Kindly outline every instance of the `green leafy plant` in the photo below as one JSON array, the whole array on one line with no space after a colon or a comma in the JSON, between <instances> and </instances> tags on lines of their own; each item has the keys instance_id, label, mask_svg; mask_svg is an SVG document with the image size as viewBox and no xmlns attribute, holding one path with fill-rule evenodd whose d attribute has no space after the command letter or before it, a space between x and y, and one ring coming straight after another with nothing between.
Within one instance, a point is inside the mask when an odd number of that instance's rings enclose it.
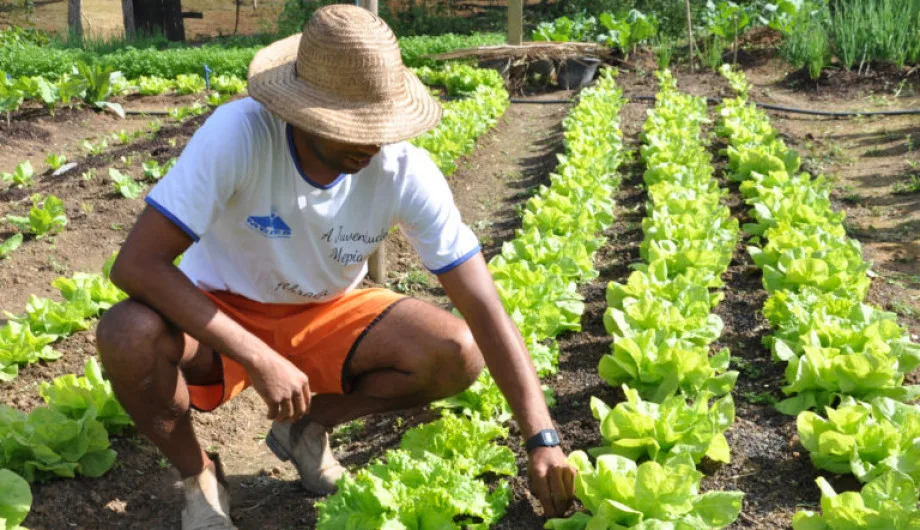
<instances>
[{"instance_id":1,"label":"green leafy plant","mask_svg":"<svg viewBox=\"0 0 920 530\"><path fill-rule=\"evenodd\" d=\"M95 108L102 109L109 108L124 118L124 111L120 104L106 101L113 94L113 80L118 78L120 74L109 67L104 66L97 63L89 64L80 61L74 66L73 74L82 81L86 88L83 96L86 103Z\"/></svg>"},{"instance_id":2,"label":"green leafy plant","mask_svg":"<svg viewBox=\"0 0 920 530\"><path fill-rule=\"evenodd\" d=\"M399 447L419 458L425 458L425 452L432 453L453 463L453 468L464 473L477 477L490 473L512 476L518 472L513 452L507 447L498 445L492 442L498 438L507 438L508 431L496 422L445 414L440 420L411 429L404 435Z\"/></svg>"},{"instance_id":3,"label":"green leafy plant","mask_svg":"<svg viewBox=\"0 0 920 530\"><path fill-rule=\"evenodd\" d=\"M174 84L170 80L155 76L142 76L135 81L138 88L138 93L145 96L160 95L165 94L173 88Z\"/></svg>"},{"instance_id":4,"label":"green leafy plant","mask_svg":"<svg viewBox=\"0 0 920 530\"><path fill-rule=\"evenodd\" d=\"M71 419L78 420L86 415L90 408L97 410L96 419L102 423L110 434L120 434L125 428L133 425L133 421L127 414L113 393L110 382L104 379L100 366L94 357L88 357L85 366L85 374L82 378L72 374L57 377L51 382L42 382L39 391L41 396L51 409L60 413Z\"/></svg>"},{"instance_id":5,"label":"green leafy plant","mask_svg":"<svg viewBox=\"0 0 920 530\"><path fill-rule=\"evenodd\" d=\"M911 194L920 192L920 174L915 174L909 176L906 180L895 184L893 192L897 194Z\"/></svg>"},{"instance_id":6,"label":"green leafy plant","mask_svg":"<svg viewBox=\"0 0 920 530\"><path fill-rule=\"evenodd\" d=\"M31 198L33 204L28 216L21 216L7 215L7 220L22 231L32 234L38 239L50 234L60 233L68 223L63 202L54 195L49 195L43 199L40 194L34 194Z\"/></svg>"},{"instance_id":7,"label":"green leafy plant","mask_svg":"<svg viewBox=\"0 0 920 530\"><path fill-rule=\"evenodd\" d=\"M822 514L807 510L796 513L792 521L793 530L858 530L907 529L916 527L920 519L920 511L917 507L917 486L911 478L896 471L890 471L864 486L860 492L846 492L838 494L823 476L815 480L822 492L821 503Z\"/></svg>"},{"instance_id":8,"label":"green leafy plant","mask_svg":"<svg viewBox=\"0 0 920 530\"><path fill-rule=\"evenodd\" d=\"M12 173L0 173L0 180L7 184L18 188L31 187L34 183L34 171L30 161L26 160L26 161L19 163L16 168Z\"/></svg>"},{"instance_id":9,"label":"green leafy plant","mask_svg":"<svg viewBox=\"0 0 920 530\"><path fill-rule=\"evenodd\" d=\"M7 259L14 251L20 247L23 241L23 236L20 232L12 235L1 243L0 244L0 259Z\"/></svg>"},{"instance_id":10,"label":"green leafy plant","mask_svg":"<svg viewBox=\"0 0 920 530\"><path fill-rule=\"evenodd\" d=\"M142 165L144 177L149 180L159 180L163 177L170 171L177 161L176 157L168 159L165 163L161 165L154 159L146 160Z\"/></svg>"},{"instance_id":11,"label":"green leafy plant","mask_svg":"<svg viewBox=\"0 0 920 530\"><path fill-rule=\"evenodd\" d=\"M123 129L122 130L112 133L111 136L112 139L116 144L125 145L129 144L135 137L136 135L127 131Z\"/></svg>"},{"instance_id":12,"label":"green leafy plant","mask_svg":"<svg viewBox=\"0 0 920 530\"><path fill-rule=\"evenodd\" d=\"M182 122L194 116L198 116L204 113L208 107L197 102L192 105L183 107L170 108L168 111L169 116L177 121Z\"/></svg>"},{"instance_id":13,"label":"green leafy plant","mask_svg":"<svg viewBox=\"0 0 920 530\"><path fill-rule=\"evenodd\" d=\"M799 438L817 468L841 474L852 473L862 482L868 482L893 469L907 474L915 481L920 479L920 411L916 407L885 398L876 398L871 404L857 401L847 396L836 408L826 407L825 412L827 419L809 411L802 412L797 419Z\"/></svg>"},{"instance_id":14,"label":"green leafy plant","mask_svg":"<svg viewBox=\"0 0 920 530\"><path fill-rule=\"evenodd\" d=\"M146 188L146 186L139 182L134 180L130 175L124 174L114 168L109 168L109 176L112 181L113 188L123 197L129 199L137 199Z\"/></svg>"},{"instance_id":15,"label":"green leafy plant","mask_svg":"<svg viewBox=\"0 0 920 530\"><path fill-rule=\"evenodd\" d=\"M611 453L621 455L636 461L648 459L663 463L678 454L689 454L696 464L705 456L714 461L726 463L730 461L729 447L723 433L734 423L734 404L730 394L709 404L710 396L703 394L691 403L682 396L669 396L660 404L642 401L637 391L624 385L623 389L628 400L618 404L612 409L596 397L591 399L591 407L594 417L600 421L600 428L605 445L590 452L594 456Z\"/></svg>"},{"instance_id":16,"label":"green leafy plant","mask_svg":"<svg viewBox=\"0 0 920 530\"><path fill-rule=\"evenodd\" d=\"M81 79L70 74L64 74L61 75L56 84L57 91L62 105L72 106L72 101L82 98L86 88L85 82Z\"/></svg>"},{"instance_id":17,"label":"green leafy plant","mask_svg":"<svg viewBox=\"0 0 920 530\"><path fill-rule=\"evenodd\" d=\"M73 477L80 475L91 477L101 476L110 469L117 455L110 447L108 435L103 424L95 419L95 410L91 408L79 419L71 419L46 407L35 408L29 415L5 405L0 405L0 442L5 450L0 455L0 467L11 470L30 482L44 481L54 477Z\"/></svg>"},{"instance_id":18,"label":"green leafy plant","mask_svg":"<svg viewBox=\"0 0 920 530\"><path fill-rule=\"evenodd\" d=\"M19 84L13 80L7 79L5 72L0 71L0 112L5 112L7 116L7 120L8 126L10 121L10 113L17 111L20 107L24 100L25 95Z\"/></svg>"},{"instance_id":19,"label":"green leafy plant","mask_svg":"<svg viewBox=\"0 0 920 530\"><path fill-rule=\"evenodd\" d=\"M218 75L211 77L211 88L222 95L233 95L238 94L246 90L247 84L246 80L232 75Z\"/></svg>"},{"instance_id":20,"label":"green leafy plant","mask_svg":"<svg viewBox=\"0 0 920 530\"><path fill-rule=\"evenodd\" d=\"M206 104L211 107L216 107L221 105L229 101L232 96L215 92L207 95L206 98Z\"/></svg>"},{"instance_id":21,"label":"green leafy plant","mask_svg":"<svg viewBox=\"0 0 920 530\"><path fill-rule=\"evenodd\" d=\"M98 143L94 144L88 140L84 140L82 144L83 149L91 156L98 156L104 153L108 146L108 141L106 138L102 138Z\"/></svg>"},{"instance_id":22,"label":"green leafy plant","mask_svg":"<svg viewBox=\"0 0 920 530\"><path fill-rule=\"evenodd\" d=\"M35 79L37 89L34 94L36 95L38 99L49 112L52 117L55 109L60 100L60 95L58 86L52 82L43 77L39 77Z\"/></svg>"},{"instance_id":23,"label":"green leafy plant","mask_svg":"<svg viewBox=\"0 0 920 530\"><path fill-rule=\"evenodd\" d=\"M0 328L0 381L9 381L17 377L19 366L37 362L41 360L49 361L59 359L61 354L53 349L50 345L56 337L33 333L28 325L15 321L11 321Z\"/></svg>"},{"instance_id":24,"label":"green leafy plant","mask_svg":"<svg viewBox=\"0 0 920 530\"><path fill-rule=\"evenodd\" d=\"M199 74L181 74L175 77L174 84L176 93L180 95L195 94L205 91L206 85L205 81Z\"/></svg>"},{"instance_id":25,"label":"green leafy plant","mask_svg":"<svg viewBox=\"0 0 920 530\"><path fill-rule=\"evenodd\" d=\"M485 529L502 517L510 495L510 489L505 482L491 492L485 483L455 468L450 461L426 452L425 459L415 458L405 451L391 450L385 454L386 463L379 460L342 479L337 493L316 504L319 513L316 530L327 530L350 527L373 528L404 528Z\"/></svg>"},{"instance_id":26,"label":"green leafy plant","mask_svg":"<svg viewBox=\"0 0 920 530\"><path fill-rule=\"evenodd\" d=\"M52 170L56 170L63 166L63 165L67 163L67 157L62 154L49 153L46 157L45 161Z\"/></svg>"},{"instance_id":27,"label":"green leafy plant","mask_svg":"<svg viewBox=\"0 0 920 530\"><path fill-rule=\"evenodd\" d=\"M576 451L569 455L569 462L579 470L575 480L576 494L589 513L579 512L567 519L550 519L543 528L559 530L575 530L599 528L631 528L651 530L661 528L720 529L732 524L740 515L743 493L712 491L700 495L699 486L702 475L695 467L689 455L677 455L666 465L651 461L638 465L630 459L617 455L601 455L595 467L584 452Z\"/></svg>"},{"instance_id":28,"label":"green leafy plant","mask_svg":"<svg viewBox=\"0 0 920 530\"><path fill-rule=\"evenodd\" d=\"M87 319L97 315L100 307L90 299L88 293L81 293L81 298L63 303L46 298L40 298L31 294L23 315L19 316L6 313L14 321L26 325L35 334L49 337L54 340L72 335L74 332L88 329L90 324Z\"/></svg>"},{"instance_id":29,"label":"green leafy plant","mask_svg":"<svg viewBox=\"0 0 920 530\"><path fill-rule=\"evenodd\" d=\"M17 474L7 469L0 469L0 528L7 530L18 530L22 528L18 525L23 522L30 511L33 500L29 483Z\"/></svg>"}]
</instances>

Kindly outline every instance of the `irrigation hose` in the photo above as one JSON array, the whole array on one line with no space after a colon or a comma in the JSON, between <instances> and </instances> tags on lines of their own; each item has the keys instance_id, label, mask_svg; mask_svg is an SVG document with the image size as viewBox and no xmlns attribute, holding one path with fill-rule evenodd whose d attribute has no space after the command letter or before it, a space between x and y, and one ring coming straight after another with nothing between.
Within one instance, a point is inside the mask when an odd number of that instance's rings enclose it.
<instances>
[{"instance_id":1,"label":"irrigation hose","mask_svg":"<svg viewBox=\"0 0 920 530\"><path fill-rule=\"evenodd\" d=\"M754 102L757 106L761 108L795 114L800 114L831 117L883 116L916 115L920 115L920 109L890 110L868 111L827 111L804 109L788 107L766 103ZM516 98L511 98L510 102L513 104L566 104L571 103L575 100L567 99L543 100L536 100ZM632 101L656 101L655 96L627 96ZM718 104L722 102L722 97L708 97L706 101L710 104Z\"/></svg>"},{"instance_id":2,"label":"irrigation hose","mask_svg":"<svg viewBox=\"0 0 920 530\"><path fill-rule=\"evenodd\" d=\"M840 118L845 117L874 116L887 116L920 115L920 109L887 110L867 111L827 111L796 108L758 102L754 104L761 108L787 113ZM574 103L576 99L534 99L510 98L510 104L567 104ZM129 115L169 115L167 110L137 110L125 109L125 113ZM628 99L634 102L641 101L648 101L652 102L656 100L655 96L628 96ZM718 97L707 97L707 103L712 104L720 104L724 98ZM462 98L452 97L440 98L447 101Z\"/></svg>"}]
</instances>

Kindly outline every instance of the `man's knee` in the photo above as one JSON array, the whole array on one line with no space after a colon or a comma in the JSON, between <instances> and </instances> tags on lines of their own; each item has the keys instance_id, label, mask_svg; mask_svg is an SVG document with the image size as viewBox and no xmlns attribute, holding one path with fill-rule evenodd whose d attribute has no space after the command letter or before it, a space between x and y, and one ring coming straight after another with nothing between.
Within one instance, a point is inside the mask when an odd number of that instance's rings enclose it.
<instances>
[{"instance_id":1,"label":"man's knee","mask_svg":"<svg viewBox=\"0 0 920 530\"><path fill-rule=\"evenodd\" d=\"M484 361L480 350L467 326L463 325L451 335L449 342L450 346L436 362L435 371L440 388L448 396L457 394L468 388L480 375L484 367Z\"/></svg>"},{"instance_id":2,"label":"man's knee","mask_svg":"<svg viewBox=\"0 0 920 530\"><path fill-rule=\"evenodd\" d=\"M153 361L156 355L163 351L162 346L165 340L172 340L174 334L169 323L164 320L158 313L145 304L132 300L126 300L116 305L104 314L97 327L96 334L96 343L103 363L110 373L118 371L125 365L120 361L130 359L132 364L139 367ZM176 348L166 348L167 351L176 350L176 358L169 360L177 363L182 356L181 344Z\"/></svg>"}]
</instances>

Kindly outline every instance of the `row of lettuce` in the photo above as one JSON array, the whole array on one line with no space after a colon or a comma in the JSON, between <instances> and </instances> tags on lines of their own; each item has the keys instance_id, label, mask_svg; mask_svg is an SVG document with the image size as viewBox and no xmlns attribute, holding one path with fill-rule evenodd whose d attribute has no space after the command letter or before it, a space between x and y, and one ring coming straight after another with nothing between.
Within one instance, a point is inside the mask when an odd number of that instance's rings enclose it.
<instances>
[{"instance_id":1,"label":"row of lettuce","mask_svg":"<svg viewBox=\"0 0 920 530\"><path fill-rule=\"evenodd\" d=\"M109 470L117 457L110 446L109 434L117 435L132 423L115 398L95 359L89 358L84 376L68 375L41 384L40 393L48 405L36 408L28 414L0 404L0 518L8 528L16 528L27 514L32 501L28 483L57 477L100 476ZM394 455L387 472L398 478L393 483L410 484L409 476L420 472L445 479L446 491L481 491L498 514L507 502L508 490L490 492L485 484L471 479L484 473L514 473L514 454L490 442L504 432L498 424L447 416L439 422L413 430L402 443L403 452ZM52 284L60 291L63 302L32 296L23 315L13 316L0 330L0 382L15 379L21 365L61 358L52 344L76 332L91 328L93 319L126 296L108 280L109 259L101 276L79 273L70 278L60 278ZM494 125L509 103L499 74L454 64L438 71L429 69L422 72L426 82L442 85L455 92L467 91L470 97L445 104L444 117L438 127L413 141L428 151L446 174L456 169L455 160L473 149L475 138ZM423 460L408 456L424 449L447 456L458 446L464 452L429 468L414 464ZM438 487L431 485L427 496L436 506L442 502L464 503L434 496ZM478 445L468 437L471 432L479 433ZM399 489L387 486L393 496ZM408 467L398 470L400 460ZM407 494L420 493L411 487Z\"/></svg>"},{"instance_id":2,"label":"row of lettuce","mask_svg":"<svg viewBox=\"0 0 920 530\"><path fill-rule=\"evenodd\" d=\"M596 397L591 400L592 413L599 420L604 446L589 450L597 465L581 450L569 456L580 472L576 482L577 494L590 513L578 513L568 519L550 520L545 527L560 530L595 528L722 528L736 521L741 509L742 492L699 492L702 473L695 468L704 457L717 462L729 462L730 452L724 433L734 422L734 405L730 393L738 373L728 371L729 353L726 349L711 357L710 346L721 335L722 321L710 312L721 300L721 277L728 267L738 234L738 225L720 199L726 194L713 178L712 160L703 141L702 127L708 120L705 100L679 93L669 71L659 73L660 91L644 125L641 156L647 167L643 177L649 196L640 249L641 262L636 264L626 284L611 282L607 288L606 330L613 336L612 351L598 364L601 377L612 385L621 386L627 399L612 408Z\"/></svg>"},{"instance_id":3,"label":"row of lettuce","mask_svg":"<svg viewBox=\"0 0 920 530\"><path fill-rule=\"evenodd\" d=\"M524 207L523 227L489 264L504 306L518 326L533 357L539 375L546 376L557 372L558 348L553 338L564 331L580 329L580 316L585 308L576 286L597 277L592 257L603 241L598 235L612 223L612 193L620 181L616 171L622 159L622 136L617 125L619 111L624 102L611 72L604 73L595 87L583 92L579 103L564 121L566 150L548 186L542 186ZM318 529L349 528L487 528L502 516L510 499L510 488L505 480L489 487L484 475L515 475L517 468L512 451L491 441L497 436L506 437L510 411L493 379L486 370L470 390L437 404L445 409L443 418L434 424L411 430L402 439L401 450L387 453L386 463L378 462L339 483L339 491L319 506ZM437 423L459 426L452 435L450 429L438 429L439 435L430 435Z\"/></svg>"},{"instance_id":4,"label":"row of lettuce","mask_svg":"<svg viewBox=\"0 0 920 530\"><path fill-rule=\"evenodd\" d=\"M249 64L259 47L229 48L210 46L164 50L130 48L107 54L98 54L78 49L57 49L25 42L14 42L0 48L0 112L15 112L24 101L35 100L53 112L55 108L82 102L92 107L109 107L121 113L120 105L106 101L113 95L199 94L209 87L213 92L208 96L210 104L217 105L230 96L241 92L245 87ZM428 56L456 49L504 42L501 34L476 34L471 36L409 37L399 41L405 65L412 67L430 67L439 64Z\"/></svg>"},{"instance_id":5,"label":"row of lettuce","mask_svg":"<svg viewBox=\"0 0 920 530\"><path fill-rule=\"evenodd\" d=\"M784 393L791 396L776 406L783 413L797 415L798 436L817 468L840 474L851 473L865 485L861 492L836 493L824 478L818 478L823 514L802 510L792 519L795 530L913 528L920 519L917 503L920 466L920 409L911 404L920 389L903 384L905 375L920 366L920 346L910 342L908 332L897 324L896 316L864 303L870 283L869 268L858 242L847 237L841 213L832 211L828 181L799 172L800 157L785 145L765 114L748 101L749 86L742 74L723 67L723 73L739 96L723 102L716 131L728 141L729 176L738 183L754 220L743 228L752 235L749 253L763 273L763 284L770 296L762 309L773 330L765 341L776 361L786 362Z\"/></svg>"},{"instance_id":6,"label":"row of lettuce","mask_svg":"<svg viewBox=\"0 0 920 530\"><path fill-rule=\"evenodd\" d=\"M246 79L249 64L260 46L247 47L211 45L181 47L164 50L151 47L143 49L128 46L110 53L97 53L92 51L72 48L64 49L24 40L0 45L0 69L14 77L27 76L44 76L52 78L71 72L71 66L80 62L113 71L121 71L127 77L155 76L172 79L182 74L202 74L205 64L216 74L230 75ZM409 67L434 66L439 63L429 56L454 50L505 43L505 35L500 33L478 33L470 35L413 36L398 39L403 61Z\"/></svg>"},{"instance_id":7,"label":"row of lettuce","mask_svg":"<svg viewBox=\"0 0 920 530\"><path fill-rule=\"evenodd\" d=\"M621 135L615 123L623 101L611 75L605 73L596 87L583 93L580 103L564 121L566 150L549 186L544 186L526 203L522 229L489 264L503 304L520 329L542 377L556 372L558 350L553 337L566 330L579 329L579 317L585 308L575 286L596 277L592 255L603 243L596 235L612 223L612 191L619 181L616 171L621 159ZM317 528L487 528L501 518L510 499L510 487L502 479L490 489L484 474L515 475L517 468L512 451L491 441L498 435L506 438L510 412L492 377L486 371L473 387L462 394L437 404L457 414L446 411L440 422L465 427L452 437L443 435L445 444L423 434L431 425L408 431L400 448L419 447L413 461L402 451L388 452L385 463L378 462L339 483L339 492L320 504ZM463 474L475 487L456 489L457 473ZM441 475L425 471L446 469Z\"/></svg>"}]
</instances>

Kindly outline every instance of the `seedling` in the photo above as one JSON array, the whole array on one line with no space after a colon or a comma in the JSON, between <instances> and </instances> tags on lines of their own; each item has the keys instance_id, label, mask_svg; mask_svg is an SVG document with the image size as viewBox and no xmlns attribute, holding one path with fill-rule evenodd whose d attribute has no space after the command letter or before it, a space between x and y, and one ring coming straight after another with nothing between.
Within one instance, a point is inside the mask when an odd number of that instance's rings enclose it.
<instances>
[{"instance_id":1,"label":"seedling","mask_svg":"<svg viewBox=\"0 0 920 530\"><path fill-rule=\"evenodd\" d=\"M34 194L31 198L33 204L28 216L21 216L7 215L7 221L23 231L32 234L39 240L46 235L61 232L68 222L62 200L51 194L43 200L39 194Z\"/></svg>"},{"instance_id":2,"label":"seedling","mask_svg":"<svg viewBox=\"0 0 920 530\"><path fill-rule=\"evenodd\" d=\"M129 199L137 199L146 188L143 184L137 182L129 175L123 174L115 168L109 168L109 175L113 182L114 189L123 197Z\"/></svg>"},{"instance_id":3,"label":"seedling","mask_svg":"<svg viewBox=\"0 0 920 530\"><path fill-rule=\"evenodd\" d=\"M98 143L94 144L88 140L84 140L82 144L83 149L91 156L98 156L104 153L104 152L108 147L108 140L104 138Z\"/></svg>"},{"instance_id":4,"label":"seedling","mask_svg":"<svg viewBox=\"0 0 920 530\"><path fill-rule=\"evenodd\" d=\"M0 173L0 180L7 184L14 186L18 188L29 187L34 183L34 172L30 162L28 160L18 164L14 172L10 173Z\"/></svg>"},{"instance_id":5,"label":"seedling","mask_svg":"<svg viewBox=\"0 0 920 530\"><path fill-rule=\"evenodd\" d=\"M57 170L67 162L67 157L62 154L49 153L46 158L45 161L52 170Z\"/></svg>"},{"instance_id":6,"label":"seedling","mask_svg":"<svg viewBox=\"0 0 920 530\"><path fill-rule=\"evenodd\" d=\"M0 243L0 258L7 259L11 253L20 247L23 241L23 236L20 232L11 236L11 237Z\"/></svg>"},{"instance_id":7,"label":"seedling","mask_svg":"<svg viewBox=\"0 0 920 530\"><path fill-rule=\"evenodd\" d=\"M157 181L168 173L170 169L176 164L176 158L172 158L162 165L160 165L155 159L151 159L143 163L143 168L145 179Z\"/></svg>"}]
</instances>

